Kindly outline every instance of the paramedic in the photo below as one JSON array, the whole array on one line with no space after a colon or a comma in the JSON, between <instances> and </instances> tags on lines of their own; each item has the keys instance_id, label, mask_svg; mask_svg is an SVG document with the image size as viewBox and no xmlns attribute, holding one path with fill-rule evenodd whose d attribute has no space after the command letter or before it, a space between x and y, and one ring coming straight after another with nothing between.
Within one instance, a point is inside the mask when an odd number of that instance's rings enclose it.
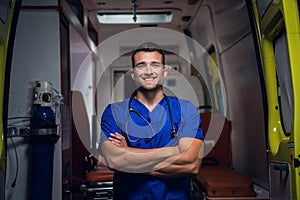
<instances>
[{"instance_id":1,"label":"paramedic","mask_svg":"<svg viewBox=\"0 0 300 200\"><path fill-rule=\"evenodd\" d=\"M133 79L137 84L137 88L130 97L121 102L109 104L104 111L101 120L101 132L99 160L104 163L110 168L114 170L114 200L159 199L163 200L170 199L190 199L191 188L190 187L190 177L198 173L202 161L203 145L203 134L200 126L201 120L197 110L190 101L164 95L163 83L168 73L168 69L165 65L165 56L163 51L157 44L150 42L141 44L132 54L132 64L131 75Z\"/></svg>"}]
</instances>

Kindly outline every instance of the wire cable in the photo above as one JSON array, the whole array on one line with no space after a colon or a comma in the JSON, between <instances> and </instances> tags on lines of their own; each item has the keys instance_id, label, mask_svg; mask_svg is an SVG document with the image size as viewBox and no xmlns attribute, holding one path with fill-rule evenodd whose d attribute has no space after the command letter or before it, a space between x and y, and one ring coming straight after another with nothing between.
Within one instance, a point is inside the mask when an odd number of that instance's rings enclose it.
<instances>
[{"instance_id":1,"label":"wire cable","mask_svg":"<svg viewBox=\"0 0 300 200\"><path fill-rule=\"evenodd\" d=\"M15 144L11 136L9 136L10 139L12 143L13 148L15 153L16 163L16 171L15 176L11 185L11 186L13 189L16 185L16 183L19 171L19 165L18 156Z\"/></svg>"}]
</instances>

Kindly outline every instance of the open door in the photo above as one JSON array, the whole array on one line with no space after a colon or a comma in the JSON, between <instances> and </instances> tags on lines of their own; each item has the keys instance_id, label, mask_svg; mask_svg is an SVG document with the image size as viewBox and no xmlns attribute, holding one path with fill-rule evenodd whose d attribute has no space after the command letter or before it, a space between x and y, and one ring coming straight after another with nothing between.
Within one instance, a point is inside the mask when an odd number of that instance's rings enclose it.
<instances>
[{"instance_id":1,"label":"open door","mask_svg":"<svg viewBox=\"0 0 300 200\"><path fill-rule=\"evenodd\" d=\"M21 0L12 1L6 0L1 0L0 3L0 78L0 125L0 185L0 199L5 199L5 166L6 148L5 150L7 135L7 123L8 93L10 73L10 69L11 63L13 45L17 21L20 9Z\"/></svg>"},{"instance_id":2,"label":"open door","mask_svg":"<svg viewBox=\"0 0 300 200\"><path fill-rule=\"evenodd\" d=\"M299 77L300 73L299 67L300 63L299 56L300 52L299 21L299 1L283 0L279 1L275 0L258 0L253 2L252 6L256 25L262 64L263 77L265 82L268 110L268 134L267 132L269 151L268 149L270 189L270 199L300 199L300 146L300 105L300 81Z\"/></svg>"}]
</instances>

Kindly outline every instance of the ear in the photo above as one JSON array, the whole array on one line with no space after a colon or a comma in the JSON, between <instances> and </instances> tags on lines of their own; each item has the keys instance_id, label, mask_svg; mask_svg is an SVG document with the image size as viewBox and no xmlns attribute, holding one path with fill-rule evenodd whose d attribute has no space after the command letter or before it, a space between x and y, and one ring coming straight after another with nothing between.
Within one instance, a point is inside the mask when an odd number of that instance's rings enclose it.
<instances>
[{"instance_id":1,"label":"ear","mask_svg":"<svg viewBox=\"0 0 300 200\"><path fill-rule=\"evenodd\" d=\"M166 67L165 66L164 70L163 74L164 72L164 78L166 78L168 74L168 68Z\"/></svg>"},{"instance_id":2,"label":"ear","mask_svg":"<svg viewBox=\"0 0 300 200\"><path fill-rule=\"evenodd\" d=\"M134 70L132 68L130 71L131 77L134 81L134 75L135 77L134 73Z\"/></svg>"}]
</instances>

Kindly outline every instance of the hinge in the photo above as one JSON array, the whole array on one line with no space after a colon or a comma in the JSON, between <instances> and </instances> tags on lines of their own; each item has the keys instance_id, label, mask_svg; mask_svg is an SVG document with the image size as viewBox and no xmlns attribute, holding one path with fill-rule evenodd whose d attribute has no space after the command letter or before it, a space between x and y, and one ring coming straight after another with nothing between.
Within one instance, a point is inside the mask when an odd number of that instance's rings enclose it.
<instances>
[{"instance_id":1,"label":"hinge","mask_svg":"<svg viewBox=\"0 0 300 200\"><path fill-rule=\"evenodd\" d=\"M298 158L294 158L294 167L297 168L300 166L300 162ZM300 156L300 155L298 156L299 158Z\"/></svg>"}]
</instances>

